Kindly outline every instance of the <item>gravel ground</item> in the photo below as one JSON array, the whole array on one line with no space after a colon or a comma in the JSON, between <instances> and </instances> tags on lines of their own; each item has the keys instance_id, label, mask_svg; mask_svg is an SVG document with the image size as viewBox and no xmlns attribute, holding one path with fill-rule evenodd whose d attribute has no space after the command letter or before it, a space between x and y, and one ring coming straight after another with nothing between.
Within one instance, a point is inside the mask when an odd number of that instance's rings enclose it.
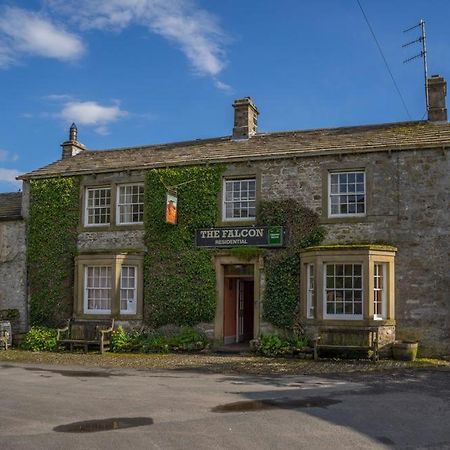
<instances>
[{"instance_id":1,"label":"gravel ground","mask_svg":"<svg viewBox=\"0 0 450 450\"><path fill-rule=\"evenodd\" d=\"M108 368L127 368L151 370L169 370L198 371L208 373L280 375L284 374L291 375L309 374L313 375L342 373L396 371L404 369L436 369L450 371L450 362L436 359L419 359L414 362L408 362L389 360L382 360L376 363L366 360L323 360L319 361L277 358L268 358L250 355L181 354L120 354L110 353L102 355L98 353L63 353L33 352L17 350L0 351L0 361L40 364L65 365L73 365Z\"/></svg>"}]
</instances>

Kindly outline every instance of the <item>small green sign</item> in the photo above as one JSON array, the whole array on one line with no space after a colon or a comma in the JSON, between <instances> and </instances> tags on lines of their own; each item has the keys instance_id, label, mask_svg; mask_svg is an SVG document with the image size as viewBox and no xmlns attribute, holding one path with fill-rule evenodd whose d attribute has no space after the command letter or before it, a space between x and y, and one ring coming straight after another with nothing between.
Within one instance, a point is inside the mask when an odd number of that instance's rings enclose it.
<instances>
[{"instance_id":1,"label":"small green sign","mask_svg":"<svg viewBox=\"0 0 450 450\"><path fill-rule=\"evenodd\" d=\"M268 228L268 244L271 245L282 245L283 235L283 228L280 226L273 226Z\"/></svg>"}]
</instances>

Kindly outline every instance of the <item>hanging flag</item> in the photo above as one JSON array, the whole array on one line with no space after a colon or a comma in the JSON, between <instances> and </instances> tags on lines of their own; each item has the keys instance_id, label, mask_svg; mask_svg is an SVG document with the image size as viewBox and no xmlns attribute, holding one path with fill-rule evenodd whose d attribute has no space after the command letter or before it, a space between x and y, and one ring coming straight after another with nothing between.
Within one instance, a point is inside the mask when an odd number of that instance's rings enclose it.
<instances>
[{"instance_id":1,"label":"hanging flag","mask_svg":"<svg viewBox=\"0 0 450 450\"><path fill-rule=\"evenodd\" d=\"M176 225L177 221L177 197L176 193L171 192L167 192L166 197L166 223L174 225Z\"/></svg>"}]
</instances>

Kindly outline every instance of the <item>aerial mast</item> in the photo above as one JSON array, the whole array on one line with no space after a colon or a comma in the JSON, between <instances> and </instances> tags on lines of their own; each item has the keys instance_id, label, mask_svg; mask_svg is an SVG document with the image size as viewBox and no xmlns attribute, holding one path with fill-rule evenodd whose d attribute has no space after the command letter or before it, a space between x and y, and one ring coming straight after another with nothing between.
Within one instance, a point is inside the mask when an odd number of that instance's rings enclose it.
<instances>
[{"instance_id":1,"label":"aerial mast","mask_svg":"<svg viewBox=\"0 0 450 450\"><path fill-rule=\"evenodd\" d=\"M403 61L403 63L407 63L418 58L422 58L423 60L424 80L425 94L426 110L428 111L429 106L429 102L427 84L428 73L427 66L427 58L426 41L425 22L422 18L419 23L405 30L404 29L404 33L408 32L420 27L421 31L421 36L418 38L403 45L402 44L402 48L407 47L415 43L422 43L422 49L420 53L413 56Z\"/></svg>"}]
</instances>

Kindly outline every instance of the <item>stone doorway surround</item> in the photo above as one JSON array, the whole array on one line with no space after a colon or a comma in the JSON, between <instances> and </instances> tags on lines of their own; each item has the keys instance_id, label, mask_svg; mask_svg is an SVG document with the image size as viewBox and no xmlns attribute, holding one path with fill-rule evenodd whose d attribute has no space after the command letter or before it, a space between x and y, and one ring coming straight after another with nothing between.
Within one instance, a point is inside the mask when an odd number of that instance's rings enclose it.
<instances>
[{"instance_id":1,"label":"stone doorway surround","mask_svg":"<svg viewBox=\"0 0 450 450\"><path fill-rule=\"evenodd\" d=\"M213 260L216 274L216 311L214 325L214 340L217 345L223 345L224 339L224 293L225 279L224 266L229 265L253 265L254 271L254 323L253 321L254 338L257 338L260 334L262 311L262 301L264 289L264 261L262 255L257 255L253 257L246 258L230 255L229 252L224 251L213 256Z\"/></svg>"}]
</instances>

